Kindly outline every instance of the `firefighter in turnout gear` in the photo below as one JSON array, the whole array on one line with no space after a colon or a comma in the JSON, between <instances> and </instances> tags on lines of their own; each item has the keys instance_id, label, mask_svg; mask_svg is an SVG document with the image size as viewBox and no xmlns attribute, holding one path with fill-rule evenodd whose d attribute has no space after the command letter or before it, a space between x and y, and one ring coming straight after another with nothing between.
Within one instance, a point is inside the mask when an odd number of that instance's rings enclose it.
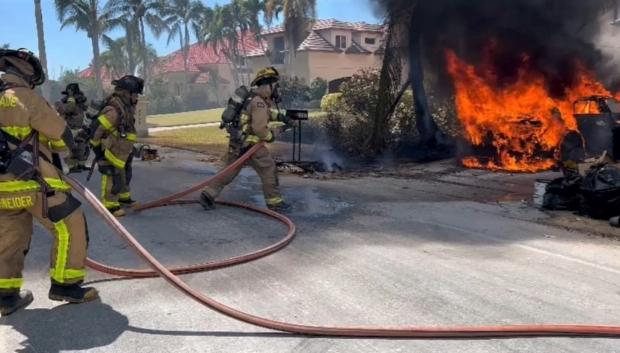
<instances>
[{"instance_id":1,"label":"firefighter in turnout gear","mask_svg":"<svg viewBox=\"0 0 620 353\"><path fill-rule=\"evenodd\" d=\"M69 185L63 180L61 172L51 163L53 151L74 147L73 135L65 122L43 98L33 90L45 81L45 75L38 59L31 53L25 50L0 49L0 71L4 72L0 89L0 315L8 315L30 304L33 299L32 292L21 289L23 282L22 272L26 255L29 249L33 227L33 217L54 236L50 267L51 287L48 295L51 300L81 303L98 298L97 290L89 287L83 288L81 284L85 276L85 263L88 239L86 221L78 200L71 195Z\"/></svg>"},{"instance_id":2,"label":"firefighter in turnout gear","mask_svg":"<svg viewBox=\"0 0 620 353\"><path fill-rule=\"evenodd\" d=\"M86 103L87 99L80 90L79 84L75 83L70 83L62 93L64 97L56 103L56 109L60 115L64 118L72 132L75 142L75 148L71 150L71 153L65 161L70 168L69 173L80 172L88 169L85 165L89 152L88 140L89 136L85 112L87 109Z\"/></svg>"},{"instance_id":3,"label":"firefighter in turnout gear","mask_svg":"<svg viewBox=\"0 0 620 353\"><path fill-rule=\"evenodd\" d=\"M143 93L144 81L140 78L128 75L111 82L115 87L114 93L105 100L103 109L91 127L91 143L102 178L101 192L102 202L109 211L117 217L123 217L125 213L121 206L131 206L136 202L132 200L129 186L132 178L132 163L134 155L134 144L137 140L135 124L135 109L138 101L139 95Z\"/></svg>"},{"instance_id":4,"label":"firefighter in turnout gear","mask_svg":"<svg viewBox=\"0 0 620 353\"><path fill-rule=\"evenodd\" d=\"M230 135L227 163L232 163L254 145L261 142L271 143L275 139L272 128L285 125L277 120L283 120L283 116L276 110L272 110L280 100L278 89L279 73L275 68L269 67L259 71L252 83L252 91L244 98L243 107L238 113L238 131L228 131ZM276 164L267 148L263 147L254 154L248 163L254 169L261 179L266 204L270 209L278 211L287 211L290 207L284 200L280 192ZM218 180L204 190L200 196L200 202L206 210L214 209L216 199L223 189L234 180L241 170L243 166L221 179Z\"/></svg>"}]
</instances>

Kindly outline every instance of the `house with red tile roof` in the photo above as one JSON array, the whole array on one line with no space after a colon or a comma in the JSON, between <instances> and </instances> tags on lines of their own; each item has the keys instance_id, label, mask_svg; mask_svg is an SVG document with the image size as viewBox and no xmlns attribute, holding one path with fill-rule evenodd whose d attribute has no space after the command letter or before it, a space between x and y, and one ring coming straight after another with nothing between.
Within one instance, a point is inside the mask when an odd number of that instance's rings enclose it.
<instances>
[{"instance_id":1,"label":"house with red tile roof","mask_svg":"<svg viewBox=\"0 0 620 353\"><path fill-rule=\"evenodd\" d=\"M237 86L243 84L250 84L252 73L245 63L243 55L258 50L260 45L256 40L254 34L246 33L239 42L238 51L241 56L240 62L234 62L226 56L221 46L214 47L210 44L195 43L189 47L187 85L188 92L184 94L185 81L184 58L182 48L158 59L152 70L152 76L163 78L170 90L171 95L180 97L189 95L196 99L202 99L213 104L227 100ZM106 67L102 67L102 78L105 86L109 87L111 80L116 78L111 76ZM90 67L80 72L80 77L93 77L95 71Z\"/></svg>"},{"instance_id":2,"label":"house with red tile roof","mask_svg":"<svg viewBox=\"0 0 620 353\"><path fill-rule=\"evenodd\" d=\"M260 34L265 43L247 54L248 65L254 72L266 66L274 66L286 76L297 77L309 83L316 78L321 78L329 81L350 76L361 69L366 68L377 68L381 66L383 51L383 43L386 30L385 26L359 22L355 23L341 21L334 19L316 20L307 31L306 39L296 48L296 54L291 63L287 62L287 54L291 47L286 38L283 25L267 29Z\"/></svg>"},{"instance_id":3,"label":"house with red tile roof","mask_svg":"<svg viewBox=\"0 0 620 353\"><path fill-rule=\"evenodd\" d=\"M221 45L215 47L211 44L196 43L190 46L188 58L188 95L198 98L203 96L206 101L213 103L223 103L240 84L250 84L252 72L245 63L244 56L259 49L261 45L252 33L239 34L240 38L237 48L240 57L236 60L226 55ZM183 51L180 49L168 55L160 58L154 69L154 75L163 77L171 86L171 94L182 97L184 88L185 76Z\"/></svg>"},{"instance_id":4,"label":"house with red tile roof","mask_svg":"<svg viewBox=\"0 0 620 353\"><path fill-rule=\"evenodd\" d=\"M300 78L308 84L316 78L321 78L329 81L350 76L364 68L380 68L382 60L385 26L361 22L355 23L329 19L315 21L309 28L305 39L298 47L293 61L288 64L285 59L290 46L286 39L283 26L269 28L262 32L258 42L251 32L241 36L237 49L242 56L238 62L231 61L220 47L198 43L191 45L189 51L187 86L188 92L184 92L185 87L184 57L181 49L159 58L153 69L152 77L161 77L169 88L170 94L179 100L186 99L212 104L223 104L238 86L242 84L248 85L257 71L267 66L275 66L283 75ZM107 70L102 68L104 86L110 88L109 84L113 78ZM79 73L83 77L93 77L93 71L91 67Z\"/></svg>"}]
</instances>

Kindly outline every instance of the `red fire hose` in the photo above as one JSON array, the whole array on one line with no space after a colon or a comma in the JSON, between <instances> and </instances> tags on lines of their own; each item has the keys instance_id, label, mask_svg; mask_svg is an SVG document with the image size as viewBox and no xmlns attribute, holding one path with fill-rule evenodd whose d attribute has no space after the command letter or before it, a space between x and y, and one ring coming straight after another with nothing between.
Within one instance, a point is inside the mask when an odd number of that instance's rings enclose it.
<instances>
[{"instance_id":1,"label":"red fire hose","mask_svg":"<svg viewBox=\"0 0 620 353\"><path fill-rule=\"evenodd\" d=\"M271 320L246 313L227 306L198 292L180 279L177 275L220 268L250 261L272 253L284 247L291 241L296 228L290 219L273 211L265 210L252 206L229 202L220 202L226 205L243 208L264 214L280 221L288 226L288 234L284 239L269 247L258 251L231 259L203 264L185 268L168 269L150 254L101 203L93 193L71 177L66 177L67 182L83 197L126 243L130 245L150 266L154 271L120 269L111 267L89 260L87 264L96 270L117 276L141 278L159 275L180 291L201 304L220 313L243 322L269 329L292 333L321 336L390 338L465 338L498 337L569 336L620 337L620 326L568 325L523 325L501 326L422 327L330 327L299 325ZM229 172L234 168L246 162L263 144L255 146L242 157L217 175L204 182L185 191L144 205L140 210L175 204L195 203L195 201L176 201L180 198L200 189Z\"/></svg>"}]
</instances>

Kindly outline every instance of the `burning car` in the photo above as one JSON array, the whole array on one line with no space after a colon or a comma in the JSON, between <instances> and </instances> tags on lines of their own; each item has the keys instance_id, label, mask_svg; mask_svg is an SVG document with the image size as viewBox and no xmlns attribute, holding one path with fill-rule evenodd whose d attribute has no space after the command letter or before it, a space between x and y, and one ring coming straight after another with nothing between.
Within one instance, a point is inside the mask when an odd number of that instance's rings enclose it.
<instances>
[{"instance_id":1,"label":"burning car","mask_svg":"<svg viewBox=\"0 0 620 353\"><path fill-rule=\"evenodd\" d=\"M611 157L616 160L620 158L620 101L610 96L592 96L579 99L574 103L574 116L576 120L579 131L583 138L586 156L599 156L606 152Z\"/></svg>"}]
</instances>

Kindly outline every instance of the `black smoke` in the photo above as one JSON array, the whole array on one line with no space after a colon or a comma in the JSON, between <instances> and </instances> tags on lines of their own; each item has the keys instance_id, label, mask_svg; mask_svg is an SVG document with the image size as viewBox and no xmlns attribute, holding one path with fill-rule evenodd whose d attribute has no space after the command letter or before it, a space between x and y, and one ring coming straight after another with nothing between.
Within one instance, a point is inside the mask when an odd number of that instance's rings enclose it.
<instances>
[{"instance_id":1,"label":"black smoke","mask_svg":"<svg viewBox=\"0 0 620 353\"><path fill-rule=\"evenodd\" d=\"M499 85L509 84L515 80L524 53L530 57L530 70L544 75L549 83L549 90L553 96L561 97L565 89L574 82L577 60L596 73L605 83L610 84L615 78L613 73L603 71L603 56L595 44L595 37L612 21L611 10L615 5L615 1L605 0L395 0L374 0L390 20L409 22L407 35L419 35L426 70L431 69L439 76L438 85L446 87L450 86L445 69L445 49L452 49L468 63L479 63L485 50L493 40L497 45L492 65ZM404 48L411 43L403 42ZM421 33L411 33L415 30Z\"/></svg>"}]
</instances>

